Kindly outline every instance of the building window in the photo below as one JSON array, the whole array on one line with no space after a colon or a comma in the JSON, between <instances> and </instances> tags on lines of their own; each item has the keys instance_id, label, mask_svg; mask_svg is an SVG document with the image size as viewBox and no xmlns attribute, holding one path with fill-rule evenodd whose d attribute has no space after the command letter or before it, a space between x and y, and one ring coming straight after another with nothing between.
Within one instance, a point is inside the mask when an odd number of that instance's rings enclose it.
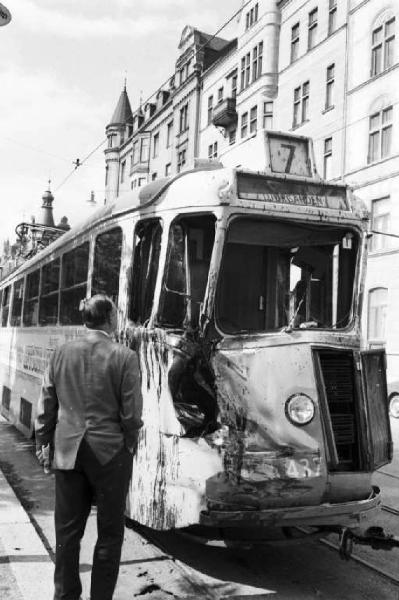
<instances>
[{"instance_id":1,"label":"building window","mask_svg":"<svg viewBox=\"0 0 399 600\"><path fill-rule=\"evenodd\" d=\"M211 159L216 159L217 157L218 151L218 147L217 142L213 142L215 143L209 145L208 150L208 158Z\"/></svg>"},{"instance_id":2,"label":"building window","mask_svg":"<svg viewBox=\"0 0 399 600\"><path fill-rule=\"evenodd\" d=\"M368 163L371 163L386 157L390 155L391 151L392 127L392 122L393 112L392 105L370 116L369 123L369 138L368 159Z\"/></svg>"},{"instance_id":3,"label":"building window","mask_svg":"<svg viewBox=\"0 0 399 600\"><path fill-rule=\"evenodd\" d=\"M273 102L268 101L263 103L263 122L262 124L264 129L272 129L273 123Z\"/></svg>"},{"instance_id":4,"label":"building window","mask_svg":"<svg viewBox=\"0 0 399 600\"><path fill-rule=\"evenodd\" d=\"M250 74L251 60L250 53L247 53L241 60L241 90L245 89L249 86L250 82Z\"/></svg>"},{"instance_id":5,"label":"building window","mask_svg":"<svg viewBox=\"0 0 399 600\"><path fill-rule=\"evenodd\" d=\"M120 175L120 182L123 183L125 179L126 164L126 160L124 160L121 162Z\"/></svg>"},{"instance_id":6,"label":"building window","mask_svg":"<svg viewBox=\"0 0 399 600\"><path fill-rule=\"evenodd\" d=\"M185 104L180 110L179 130L180 134L188 129L188 104Z\"/></svg>"},{"instance_id":7,"label":"building window","mask_svg":"<svg viewBox=\"0 0 399 600\"><path fill-rule=\"evenodd\" d=\"M237 78L238 80L237 74L235 74L232 76L231 83L231 92L232 98L236 98L237 92Z\"/></svg>"},{"instance_id":8,"label":"building window","mask_svg":"<svg viewBox=\"0 0 399 600\"><path fill-rule=\"evenodd\" d=\"M295 88L294 93L294 101L293 124L293 128L303 123L308 120L309 104L309 82L305 82L302 86Z\"/></svg>"},{"instance_id":9,"label":"building window","mask_svg":"<svg viewBox=\"0 0 399 600\"><path fill-rule=\"evenodd\" d=\"M140 162L148 162L149 158L149 138L142 138L141 140L140 155Z\"/></svg>"},{"instance_id":10,"label":"building window","mask_svg":"<svg viewBox=\"0 0 399 600\"><path fill-rule=\"evenodd\" d=\"M394 59L395 24L395 18L391 18L382 25L372 31L372 45L371 68L371 76L376 75L387 69L393 65Z\"/></svg>"},{"instance_id":11,"label":"building window","mask_svg":"<svg viewBox=\"0 0 399 600\"><path fill-rule=\"evenodd\" d=\"M260 77L262 73L263 48L263 42L261 42L256 46L255 46L253 50L252 69L252 81L256 81Z\"/></svg>"},{"instance_id":12,"label":"building window","mask_svg":"<svg viewBox=\"0 0 399 600\"><path fill-rule=\"evenodd\" d=\"M166 143L166 147L169 148L172 142L173 128L173 121L170 121L167 125L167 132Z\"/></svg>"},{"instance_id":13,"label":"building window","mask_svg":"<svg viewBox=\"0 0 399 600\"><path fill-rule=\"evenodd\" d=\"M250 113L250 134L255 133L256 133L257 129L257 106L255 106L251 108Z\"/></svg>"},{"instance_id":14,"label":"building window","mask_svg":"<svg viewBox=\"0 0 399 600\"><path fill-rule=\"evenodd\" d=\"M223 100L223 98L224 88L222 87L218 89L218 104L222 102Z\"/></svg>"},{"instance_id":15,"label":"building window","mask_svg":"<svg viewBox=\"0 0 399 600\"><path fill-rule=\"evenodd\" d=\"M299 23L297 23L292 27L291 34L291 54L290 59L291 63L295 61L298 58L299 54L299 37L300 27Z\"/></svg>"},{"instance_id":16,"label":"building window","mask_svg":"<svg viewBox=\"0 0 399 600\"><path fill-rule=\"evenodd\" d=\"M371 228L373 232L389 233L390 229L390 197L385 197L372 201L371 210ZM389 236L373 233L370 249L372 251L377 251L386 249L390 247L390 240Z\"/></svg>"},{"instance_id":17,"label":"building window","mask_svg":"<svg viewBox=\"0 0 399 600\"><path fill-rule=\"evenodd\" d=\"M213 95L212 95L208 97L208 101L207 118L207 123L209 126L212 122L213 110Z\"/></svg>"},{"instance_id":18,"label":"building window","mask_svg":"<svg viewBox=\"0 0 399 600\"><path fill-rule=\"evenodd\" d=\"M229 130L229 144L232 145L236 142L236 128Z\"/></svg>"},{"instance_id":19,"label":"building window","mask_svg":"<svg viewBox=\"0 0 399 600\"><path fill-rule=\"evenodd\" d=\"M241 119L241 138L245 138L247 136L248 132L248 112L246 112L242 114Z\"/></svg>"},{"instance_id":20,"label":"building window","mask_svg":"<svg viewBox=\"0 0 399 600\"><path fill-rule=\"evenodd\" d=\"M139 143L137 139L133 144L132 151L132 165L134 165L138 163L139 159Z\"/></svg>"},{"instance_id":21,"label":"building window","mask_svg":"<svg viewBox=\"0 0 399 600\"><path fill-rule=\"evenodd\" d=\"M157 157L159 153L159 133L156 133L153 138L153 158Z\"/></svg>"},{"instance_id":22,"label":"building window","mask_svg":"<svg viewBox=\"0 0 399 600\"><path fill-rule=\"evenodd\" d=\"M370 290L368 296L368 341L372 343L375 342L383 344L386 338L386 320L387 308L388 292L387 288L381 288L383 287Z\"/></svg>"},{"instance_id":23,"label":"building window","mask_svg":"<svg viewBox=\"0 0 399 600\"><path fill-rule=\"evenodd\" d=\"M170 176L171 172L171 163L169 163L165 165L165 176Z\"/></svg>"},{"instance_id":24,"label":"building window","mask_svg":"<svg viewBox=\"0 0 399 600\"><path fill-rule=\"evenodd\" d=\"M316 8L310 12L308 16L308 51L315 46L317 33L318 19L318 9Z\"/></svg>"},{"instance_id":25,"label":"building window","mask_svg":"<svg viewBox=\"0 0 399 600\"><path fill-rule=\"evenodd\" d=\"M257 22L258 18L258 3L256 3L254 7L250 9L250 10L246 15L246 30L248 30L253 24Z\"/></svg>"},{"instance_id":26,"label":"building window","mask_svg":"<svg viewBox=\"0 0 399 600\"><path fill-rule=\"evenodd\" d=\"M177 161L177 172L180 172L183 167L186 163L186 149L184 149L178 152Z\"/></svg>"},{"instance_id":27,"label":"building window","mask_svg":"<svg viewBox=\"0 0 399 600\"><path fill-rule=\"evenodd\" d=\"M335 79L335 64L331 64L333 65L328 66L326 72L326 94L325 109L332 108L334 104L333 100L333 96Z\"/></svg>"},{"instance_id":28,"label":"building window","mask_svg":"<svg viewBox=\"0 0 399 600\"><path fill-rule=\"evenodd\" d=\"M337 0L329 0L329 5L328 26L328 35L330 35L334 32L336 28L337 10Z\"/></svg>"},{"instance_id":29,"label":"building window","mask_svg":"<svg viewBox=\"0 0 399 600\"><path fill-rule=\"evenodd\" d=\"M324 139L324 145L323 168L323 178L328 180L332 178L332 137Z\"/></svg>"}]
</instances>

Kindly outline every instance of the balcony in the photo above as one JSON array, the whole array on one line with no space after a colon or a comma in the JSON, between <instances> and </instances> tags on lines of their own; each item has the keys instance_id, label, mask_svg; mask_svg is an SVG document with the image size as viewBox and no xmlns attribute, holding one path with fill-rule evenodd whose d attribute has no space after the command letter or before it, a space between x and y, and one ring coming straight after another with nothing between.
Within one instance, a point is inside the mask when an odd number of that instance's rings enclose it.
<instances>
[{"instance_id":1,"label":"balcony","mask_svg":"<svg viewBox=\"0 0 399 600\"><path fill-rule=\"evenodd\" d=\"M237 122L238 116L236 110L236 98L226 98L219 103L213 108L212 123L217 127L221 127L226 128L233 125Z\"/></svg>"}]
</instances>

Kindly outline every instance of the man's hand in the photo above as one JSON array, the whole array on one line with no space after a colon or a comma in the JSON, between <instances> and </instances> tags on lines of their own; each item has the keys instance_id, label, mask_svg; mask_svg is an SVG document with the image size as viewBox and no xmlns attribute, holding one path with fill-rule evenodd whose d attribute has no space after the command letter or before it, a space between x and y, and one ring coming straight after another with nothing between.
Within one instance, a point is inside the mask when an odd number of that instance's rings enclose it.
<instances>
[{"instance_id":1,"label":"man's hand","mask_svg":"<svg viewBox=\"0 0 399 600\"><path fill-rule=\"evenodd\" d=\"M43 445L36 450L36 455L38 459L41 466L43 466L44 472L47 474L51 473L51 469L53 454L49 442L47 445Z\"/></svg>"}]
</instances>

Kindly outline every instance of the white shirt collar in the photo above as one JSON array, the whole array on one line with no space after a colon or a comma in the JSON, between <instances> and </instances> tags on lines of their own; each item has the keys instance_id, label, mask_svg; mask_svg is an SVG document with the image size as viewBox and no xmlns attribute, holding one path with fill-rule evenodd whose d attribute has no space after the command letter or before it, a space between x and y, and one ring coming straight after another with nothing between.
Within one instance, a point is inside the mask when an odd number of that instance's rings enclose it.
<instances>
[{"instance_id":1,"label":"white shirt collar","mask_svg":"<svg viewBox=\"0 0 399 600\"><path fill-rule=\"evenodd\" d=\"M88 332L93 332L100 333L111 339L111 335L105 331L103 330L99 330L95 329L87 328Z\"/></svg>"}]
</instances>

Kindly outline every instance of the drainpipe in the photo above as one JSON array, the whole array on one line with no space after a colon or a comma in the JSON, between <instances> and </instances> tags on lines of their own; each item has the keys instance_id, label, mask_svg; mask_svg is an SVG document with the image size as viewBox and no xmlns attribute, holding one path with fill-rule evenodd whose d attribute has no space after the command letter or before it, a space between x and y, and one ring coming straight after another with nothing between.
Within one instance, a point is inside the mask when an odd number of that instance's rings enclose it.
<instances>
[{"instance_id":1,"label":"drainpipe","mask_svg":"<svg viewBox=\"0 0 399 600\"><path fill-rule=\"evenodd\" d=\"M344 180L346 165L346 156L347 132L347 106L348 84L348 74L349 52L349 48L350 38L349 34L350 24L350 0L347 0L346 11L346 23L345 56L344 85L343 112L343 133L342 137L341 168L341 180Z\"/></svg>"},{"instance_id":2,"label":"drainpipe","mask_svg":"<svg viewBox=\"0 0 399 600\"><path fill-rule=\"evenodd\" d=\"M196 104L195 125L194 134L194 158L199 157L199 132L200 112L201 92L202 82L200 79L199 71L196 74L196 88L195 92Z\"/></svg>"}]
</instances>

